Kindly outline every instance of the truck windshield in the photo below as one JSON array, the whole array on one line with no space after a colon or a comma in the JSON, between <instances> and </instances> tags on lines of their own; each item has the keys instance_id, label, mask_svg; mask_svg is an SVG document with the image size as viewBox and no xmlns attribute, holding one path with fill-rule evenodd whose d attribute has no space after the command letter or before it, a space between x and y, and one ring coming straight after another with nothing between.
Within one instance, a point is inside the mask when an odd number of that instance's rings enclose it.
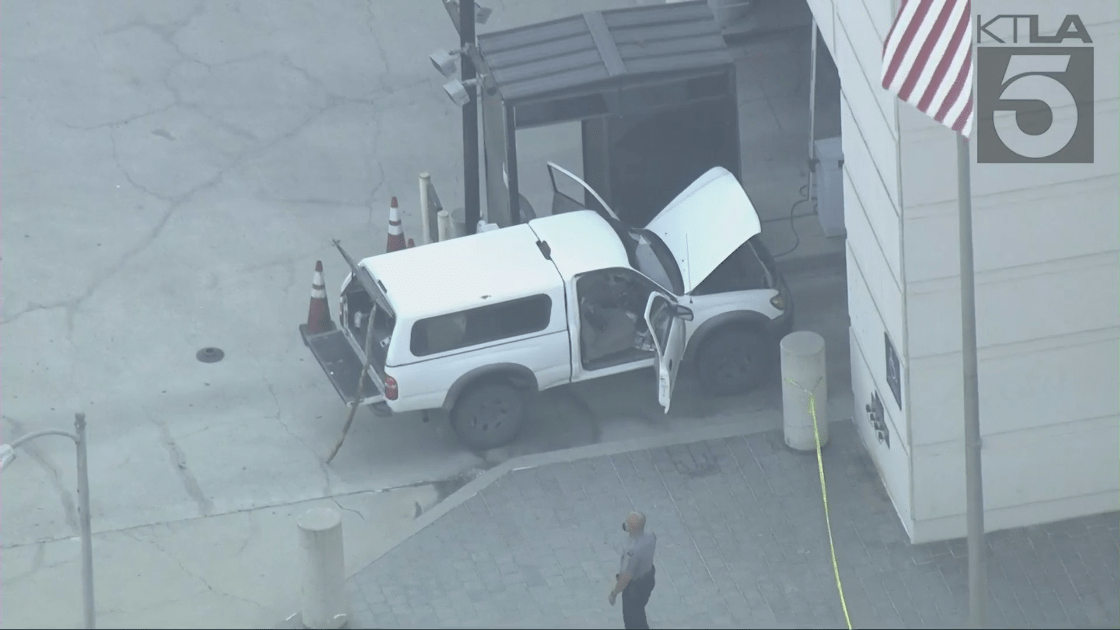
<instances>
[{"instance_id":1,"label":"truck windshield","mask_svg":"<svg viewBox=\"0 0 1120 630\"><path fill-rule=\"evenodd\" d=\"M674 295L684 295L684 280L681 274L681 270L668 246L657 234L647 230L641 230L624 224L603 211L596 211L617 235L626 251L626 256L633 267Z\"/></svg>"},{"instance_id":2,"label":"truck windshield","mask_svg":"<svg viewBox=\"0 0 1120 630\"><path fill-rule=\"evenodd\" d=\"M679 267L671 252L661 239L651 231L625 226L605 213L600 213L601 217L608 222L618 236L624 247L631 265L637 270L670 292L678 296L684 295L683 278Z\"/></svg>"},{"instance_id":3,"label":"truck windshield","mask_svg":"<svg viewBox=\"0 0 1120 630\"><path fill-rule=\"evenodd\" d=\"M645 230L630 229L629 236L634 240L633 253L635 267L642 273L666 289L679 296L684 293L682 276L679 267L667 247L656 234Z\"/></svg>"}]
</instances>

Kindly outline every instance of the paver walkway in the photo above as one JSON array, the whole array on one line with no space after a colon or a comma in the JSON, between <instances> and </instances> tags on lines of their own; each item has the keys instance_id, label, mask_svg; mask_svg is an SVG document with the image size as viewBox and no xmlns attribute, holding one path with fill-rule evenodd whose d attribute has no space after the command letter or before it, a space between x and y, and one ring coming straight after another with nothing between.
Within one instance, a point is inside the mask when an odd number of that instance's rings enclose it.
<instances>
[{"instance_id":1,"label":"paver walkway","mask_svg":"<svg viewBox=\"0 0 1120 630\"><path fill-rule=\"evenodd\" d=\"M350 581L352 627L621 627L621 609L606 602L624 535L619 524L632 507L648 513L649 527L658 534L657 585L647 611L654 627L845 627L830 560L815 458L787 450L778 431L592 458L509 472L355 575ZM852 425L847 421L833 424L831 441L824 451L832 523L847 607L853 627L961 627L965 622L967 606L967 563L964 540L911 546ZM1111 514L989 534L990 627L1117 627L1120 623L1120 515Z\"/></svg>"}]
</instances>

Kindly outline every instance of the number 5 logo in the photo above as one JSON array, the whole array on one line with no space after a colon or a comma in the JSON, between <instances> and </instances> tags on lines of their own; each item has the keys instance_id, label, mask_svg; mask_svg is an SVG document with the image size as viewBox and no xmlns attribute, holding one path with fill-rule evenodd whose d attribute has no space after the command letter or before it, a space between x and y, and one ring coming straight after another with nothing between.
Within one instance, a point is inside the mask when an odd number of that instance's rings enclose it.
<instances>
[{"instance_id":1,"label":"number 5 logo","mask_svg":"<svg viewBox=\"0 0 1120 630\"><path fill-rule=\"evenodd\" d=\"M1050 75L1066 73L1071 55L1032 55L1014 55L1009 58L998 101L1031 101L1040 103L1050 111L1051 123L1045 131L1036 135L1025 132L1019 124L1016 110L996 105L993 109L993 121L996 134L1006 147L1022 157L1036 159L1048 157L1063 149L1073 138L1078 128L1078 116L1076 99L1065 84ZM1058 118L1063 114L1070 117Z\"/></svg>"}]
</instances>

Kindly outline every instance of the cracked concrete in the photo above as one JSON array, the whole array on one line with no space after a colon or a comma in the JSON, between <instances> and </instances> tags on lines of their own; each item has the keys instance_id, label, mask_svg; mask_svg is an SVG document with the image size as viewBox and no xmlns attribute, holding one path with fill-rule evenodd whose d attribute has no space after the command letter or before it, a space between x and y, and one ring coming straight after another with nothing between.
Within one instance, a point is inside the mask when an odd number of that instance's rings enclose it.
<instances>
[{"instance_id":1,"label":"cracked concrete","mask_svg":"<svg viewBox=\"0 0 1120 630\"><path fill-rule=\"evenodd\" d=\"M363 493L232 513L212 517L99 533L94 540L96 591L100 627L136 628L181 627L203 628L272 627L277 611L289 610L299 598L301 576L298 570L300 547L294 520L309 508L331 506L341 511L349 574L361 568L368 560L385 550L391 539L381 533L400 530L413 520L417 503L429 509L439 497L431 486L390 493ZM76 537L57 541L4 548L4 627L75 628L80 617L80 546ZM54 598L44 601L44 585L49 585Z\"/></svg>"},{"instance_id":2,"label":"cracked concrete","mask_svg":"<svg viewBox=\"0 0 1120 630\"><path fill-rule=\"evenodd\" d=\"M182 63L173 70L168 81L181 102L187 103L213 120L219 121L258 142L267 142L277 135L283 136L298 128L310 115L323 109L327 103L328 96L321 87L308 77L307 73L278 62L266 53L216 66L207 66L198 62Z\"/></svg>"},{"instance_id":3,"label":"cracked concrete","mask_svg":"<svg viewBox=\"0 0 1120 630\"><path fill-rule=\"evenodd\" d=\"M245 627L270 623L291 613L299 591L294 516L311 505L335 505L347 520L347 556L357 567L439 497L432 486L487 465L483 459L461 447L442 418L424 424L414 413L381 420L363 409L337 458L328 466L322 462L340 434L346 410L295 332L306 311L314 262L323 259L332 309L344 270L330 239L363 256L383 251L390 196L400 200L406 236L419 236L417 175L428 170L446 208L461 206L460 113L439 88L445 80L431 69L428 53L459 40L437 0L340 0L325 4L213 0L39 0L5 5L0 26L0 109L4 110L0 302L2 438L71 423L75 410L87 412L98 609L103 627ZM74 627L80 622L73 446L64 440L38 440L2 477L4 627ZM734 405L751 409L773 405L773 393L762 392L719 404L688 393L667 417L655 406L651 375L642 373L581 385L568 394L546 395L515 451L534 452L742 420ZM534 200L546 187L544 158L569 163L577 153L570 127L531 131L519 140L524 171L525 194ZM597 8L639 3L635 0L499 3L484 30L504 28ZM806 289L821 304L843 303L842 280ZM200 364L194 354L207 345L226 351L220 363ZM825 338L847 340L846 327Z\"/></svg>"},{"instance_id":4,"label":"cracked concrete","mask_svg":"<svg viewBox=\"0 0 1120 630\"><path fill-rule=\"evenodd\" d=\"M275 421L280 425L287 434L305 446L312 455L318 457L318 453L314 447L303 438L296 434L284 419L284 412L273 386L266 378L265 384L276 406L276 413L274 417ZM322 492L324 496L331 496L334 494L332 482L332 472L325 460L320 459L320 468L323 474L323 478L324 484Z\"/></svg>"},{"instance_id":5,"label":"cracked concrete","mask_svg":"<svg viewBox=\"0 0 1120 630\"><path fill-rule=\"evenodd\" d=\"M400 40L389 23L371 23L365 1L317 7L284 4L114 0L83 5L51 1L6 6L1 27L5 67L0 105L5 110L3 217L3 436L68 424L75 409L89 415L91 496L102 624L165 627L171 611L204 626L254 625L263 605L286 609L298 591L262 577L298 574L298 557L280 555L273 569L247 580L280 597L242 608L245 583L215 584L222 563L190 569L204 580L178 584L173 565L114 532L184 522L183 537L202 547L224 534L204 524L228 514L453 476L478 461L448 440L432 441L433 428L401 418L404 432L377 440L367 426L355 430L345 451L330 469L321 460L337 437L345 411L299 343L294 328L305 312L313 261L323 257L337 282L329 238L340 236L356 251L376 252L383 245L391 174L407 200L420 170L452 173L455 167L424 164L451 132L453 105L432 95L429 71L388 76L380 43ZM5 626L68 626L80 619L77 598L49 585L73 583L76 558L53 560L72 551L76 525L73 446L44 439L32 445L3 478ZM404 128L418 115L438 122L393 170L384 167L408 133L382 138L381 127ZM356 511L386 539L398 524L340 497L338 507ZM430 490L421 485L398 490L408 520ZM210 344L226 350L224 362L207 366L194 360L195 350ZM139 577L116 579L143 558L153 558ZM274 526L294 538L294 517ZM415 43L436 48L438 36Z\"/></svg>"},{"instance_id":6,"label":"cracked concrete","mask_svg":"<svg viewBox=\"0 0 1120 630\"><path fill-rule=\"evenodd\" d=\"M150 412L145 412L150 422L156 427L159 432L161 443L168 455L172 469L176 471L188 496L195 502L201 515L207 516L213 513L213 504L203 493L196 478L189 468L188 463L181 449L165 425L152 416Z\"/></svg>"}]
</instances>

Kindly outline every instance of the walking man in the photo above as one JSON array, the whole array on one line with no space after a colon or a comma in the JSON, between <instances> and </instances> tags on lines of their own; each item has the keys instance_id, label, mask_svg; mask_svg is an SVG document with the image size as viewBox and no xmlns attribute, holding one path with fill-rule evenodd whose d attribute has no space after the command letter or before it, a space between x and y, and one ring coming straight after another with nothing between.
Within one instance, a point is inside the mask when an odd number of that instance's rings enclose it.
<instances>
[{"instance_id":1,"label":"walking man","mask_svg":"<svg viewBox=\"0 0 1120 630\"><path fill-rule=\"evenodd\" d=\"M631 512L622 525L624 531L628 533L629 538L626 548L621 557L620 572L616 576L616 583L609 596L608 601L613 607L617 597L621 592L624 624L627 629L649 629L645 609L655 584L655 571L653 563L656 544L656 534L645 531L646 516L639 512Z\"/></svg>"}]
</instances>

